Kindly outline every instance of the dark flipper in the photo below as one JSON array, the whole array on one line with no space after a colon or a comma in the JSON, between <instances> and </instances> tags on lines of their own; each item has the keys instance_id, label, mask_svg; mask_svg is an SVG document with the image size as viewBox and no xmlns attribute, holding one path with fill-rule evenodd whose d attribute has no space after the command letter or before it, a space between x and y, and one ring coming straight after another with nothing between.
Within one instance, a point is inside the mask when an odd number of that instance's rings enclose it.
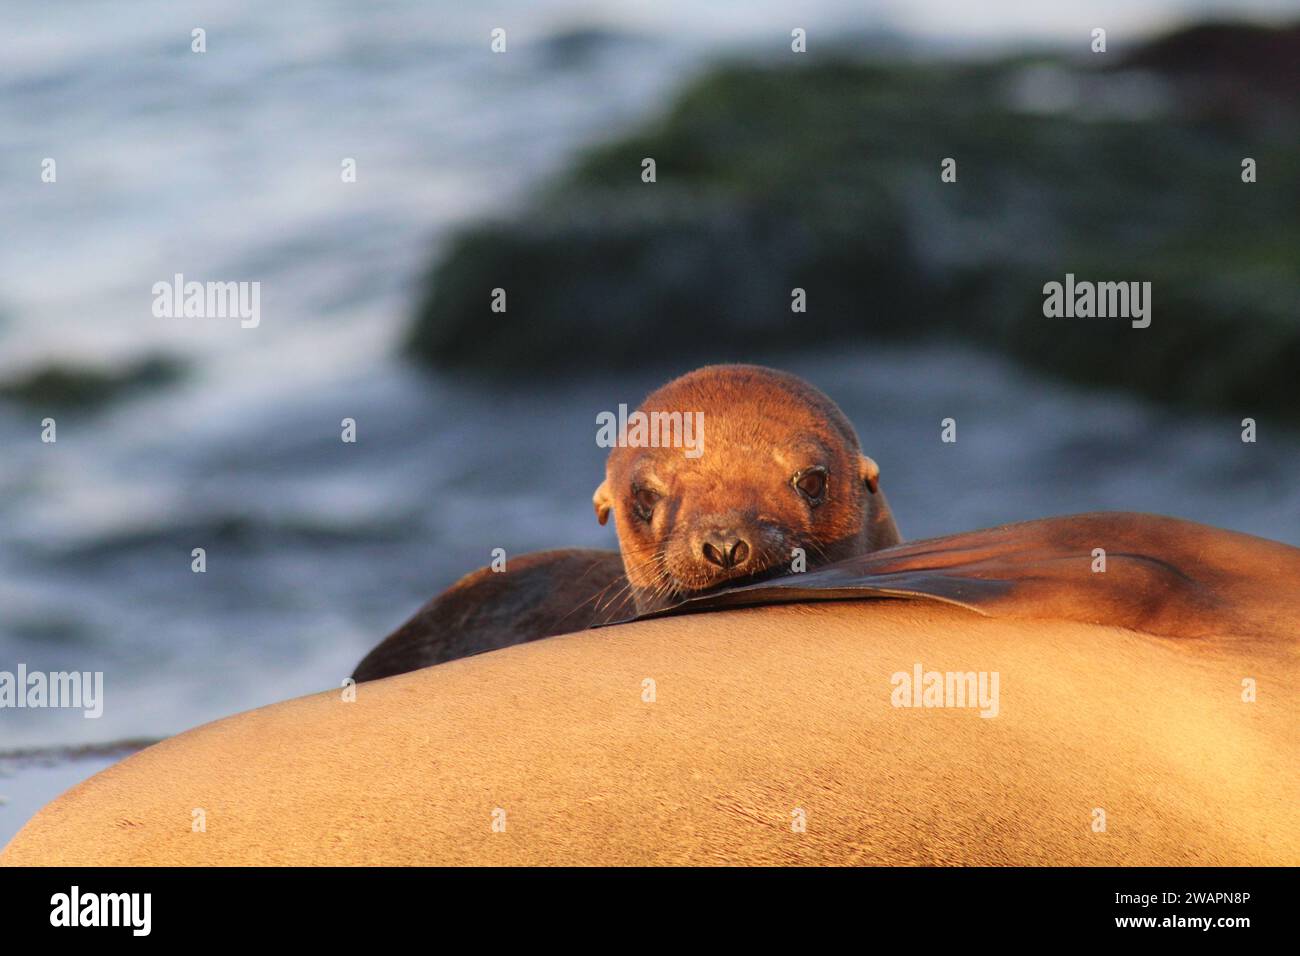
<instances>
[{"instance_id":1,"label":"dark flipper","mask_svg":"<svg viewBox=\"0 0 1300 956\"><path fill-rule=\"evenodd\" d=\"M621 556L615 551L569 549L528 554L509 559L505 574L483 568L466 576L422 607L414 616L368 653L352 675L358 682L378 679L498 648L583 629L632 614L633 608L627 592Z\"/></svg>"},{"instance_id":2,"label":"dark flipper","mask_svg":"<svg viewBox=\"0 0 1300 956\"><path fill-rule=\"evenodd\" d=\"M899 545L803 573L705 595L644 617L786 602L882 598L943 601L992 617L1072 620L1179 638L1295 639L1293 622L1300 619L1300 548L1177 519L1130 513L1096 513L1026 522ZM506 646L636 618L617 551L571 550L540 552L511 559L508 573L474 572L437 597L366 656L353 676L359 681L375 679ZM1105 572L1094 571L1094 549L1105 550Z\"/></svg>"},{"instance_id":3,"label":"dark flipper","mask_svg":"<svg viewBox=\"0 0 1300 956\"><path fill-rule=\"evenodd\" d=\"M1279 637L1278 623L1300 615L1300 550L1280 543L1171 518L1134 513L1094 513L1014 524L896 546L818 569L695 598L653 616L777 602L882 598L938 599L993 617L1066 619L1120 627L1171 637ZM1094 571L1094 549L1105 550L1105 572Z\"/></svg>"}]
</instances>

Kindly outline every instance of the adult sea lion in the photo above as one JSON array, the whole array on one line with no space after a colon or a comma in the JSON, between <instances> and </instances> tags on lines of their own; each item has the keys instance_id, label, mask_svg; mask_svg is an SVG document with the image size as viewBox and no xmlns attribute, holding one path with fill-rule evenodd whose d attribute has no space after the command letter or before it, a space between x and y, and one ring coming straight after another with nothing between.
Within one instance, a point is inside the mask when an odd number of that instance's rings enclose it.
<instances>
[{"instance_id":1,"label":"adult sea lion","mask_svg":"<svg viewBox=\"0 0 1300 956\"><path fill-rule=\"evenodd\" d=\"M716 590L834 562L898 543L899 534L879 481L880 467L862 452L853 427L833 400L794 375L754 365L715 365L688 373L651 392L635 412L648 422L678 423L678 432L648 428L638 440L618 441L607 459L606 476L592 499L601 525L614 515L621 552L562 549L512 559L501 574L486 568L471 573L431 601L366 656L352 675L358 681L377 679L475 653L589 627L655 611ZM699 425L690 447L673 444L683 422Z\"/></svg>"},{"instance_id":2,"label":"adult sea lion","mask_svg":"<svg viewBox=\"0 0 1300 956\"><path fill-rule=\"evenodd\" d=\"M0 855L3 864L758 864L1221 865L1300 864L1300 780L1296 779L1300 611L1300 549L1176 520L1137 515L1090 515L1028 523L910 544L869 570L855 559L803 578L813 602L774 580L754 589L781 604L655 617L471 657L358 688L353 702L336 690L229 717L148 748L71 790L36 815ZM996 717L967 706L901 706L896 681L916 669L1000 676ZM1092 571L1096 547L1109 549L1106 571ZM206 833L192 832L193 808L205 810Z\"/></svg>"},{"instance_id":3,"label":"adult sea lion","mask_svg":"<svg viewBox=\"0 0 1300 956\"><path fill-rule=\"evenodd\" d=\"M1177 519L1141 513L1105 512L1029 521L905 544L807 572L689 599L676 606L676 612L796 600L817 601L864 597L925 597L949 602L983 614L1004 617L1053 618L1119 626L1149 634L1177 638L1223 639L1227 634L1274 643L1297 638L1279 624L1300 619L1300 550L1280 543Z\"/></svg>"}]
</instances>

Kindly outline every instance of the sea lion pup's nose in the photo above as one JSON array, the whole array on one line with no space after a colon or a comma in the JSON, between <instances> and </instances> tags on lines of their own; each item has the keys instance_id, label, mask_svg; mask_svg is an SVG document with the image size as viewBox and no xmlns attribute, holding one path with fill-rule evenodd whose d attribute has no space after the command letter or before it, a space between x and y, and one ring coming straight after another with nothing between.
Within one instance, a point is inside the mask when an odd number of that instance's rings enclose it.
<instances>
[{"instance_id":1,"label":"sea lion pup's nose","mask_svg":"<svg viewBox=\"0 0 1300 956\"><path fill-rule=\"evenodd\" d=\"M724 569L729 569L741 566L748 560L751 550L747 542L734 532L712 532L705 535L702 545L702 553L706 561Z\"/></svg>"}]
</instances>

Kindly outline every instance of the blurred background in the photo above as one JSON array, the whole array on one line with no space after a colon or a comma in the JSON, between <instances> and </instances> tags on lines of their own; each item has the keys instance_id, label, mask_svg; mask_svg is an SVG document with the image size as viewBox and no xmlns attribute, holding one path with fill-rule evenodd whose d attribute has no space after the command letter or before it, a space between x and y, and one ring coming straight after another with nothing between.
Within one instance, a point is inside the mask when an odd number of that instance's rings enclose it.
<instances>
[{"instance_id":1,"label":"blurred background","mask_svg":"<svg viewBox=\"0 0 1300 956\"><path fill-rule=\"evenodd\" d=\"M594 415L707 361L758 360L805 376L840 402L876 461L905 537L916 538L1056 514L1115 508L1176 515L1300 545L1300 157L1300 39L1291 2L836 2L334 2L68 2L5 7L0 64L0 669L105 671L105 711L0 710L0 842L54 795L137 745L240 710L338 685L369 647L492 551L617 544L593 519L589 496L604 472ZM1152 281L1153 325L1043 318L1041 286L1069 272L1082 279ZM243 330L236 319L155 319L151 286L180 272L193 281L260 281L262 325ZM957 158L958 183L940 183L939 161ZM491 288L507 288L509 312L489 311ZM958 419L958 443L939 442L942 418ZM807 289L808 313L790 314L793 287ZM658 183L640 182L644 156L657 158ZM42 418L57 419L58 443L40 442ZM790 52L792 28L807 30L807 55ZM1258 420L1259 442L1241 442L1242 418ZM190 52L192 28L206 29L208 53ZM507 53L489 52L494 27L507 29ZM358 442L340 442L341 419L357 420ZM207 549L207 573L190 572L193 548ZM1240 181L1245 156L1257 159L1258 183ZM1107 53L1090 52L1094 27L1107 29ZM40 182L43 158L57 160L57 183ZM344 158L357 160L357 182L340 180Z\"/></svg>"}]
</instances>

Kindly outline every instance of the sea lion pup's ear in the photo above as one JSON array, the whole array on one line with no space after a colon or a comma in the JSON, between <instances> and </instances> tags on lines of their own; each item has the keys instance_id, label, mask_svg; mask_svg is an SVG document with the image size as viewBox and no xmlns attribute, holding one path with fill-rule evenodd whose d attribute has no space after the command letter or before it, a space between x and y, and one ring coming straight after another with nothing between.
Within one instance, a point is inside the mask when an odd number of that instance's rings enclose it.
<instances>
[{"instance_id":1,"label":"sea lion pup's ear","mask_svg":"<svg viewBox=\"0 0 1300 956\"><path fill-rule=\"evenodd\" d=\"M880 469L873 459L864 455L859 459L859 476L872 495L877 494Z\"/></svg>"},{"instance_id":2,"label":"sea lion pup's ear","mask_svg":"<svg viewBox=\"0 0 1300 956\"><path fill-rule=\"evenodd\" d=\"M603 526L607 523L608 517L613 504L613 500L608 487L608 479L599 485L593 496L593 503L599 524Z\"/></svg>"}]
</instances>

